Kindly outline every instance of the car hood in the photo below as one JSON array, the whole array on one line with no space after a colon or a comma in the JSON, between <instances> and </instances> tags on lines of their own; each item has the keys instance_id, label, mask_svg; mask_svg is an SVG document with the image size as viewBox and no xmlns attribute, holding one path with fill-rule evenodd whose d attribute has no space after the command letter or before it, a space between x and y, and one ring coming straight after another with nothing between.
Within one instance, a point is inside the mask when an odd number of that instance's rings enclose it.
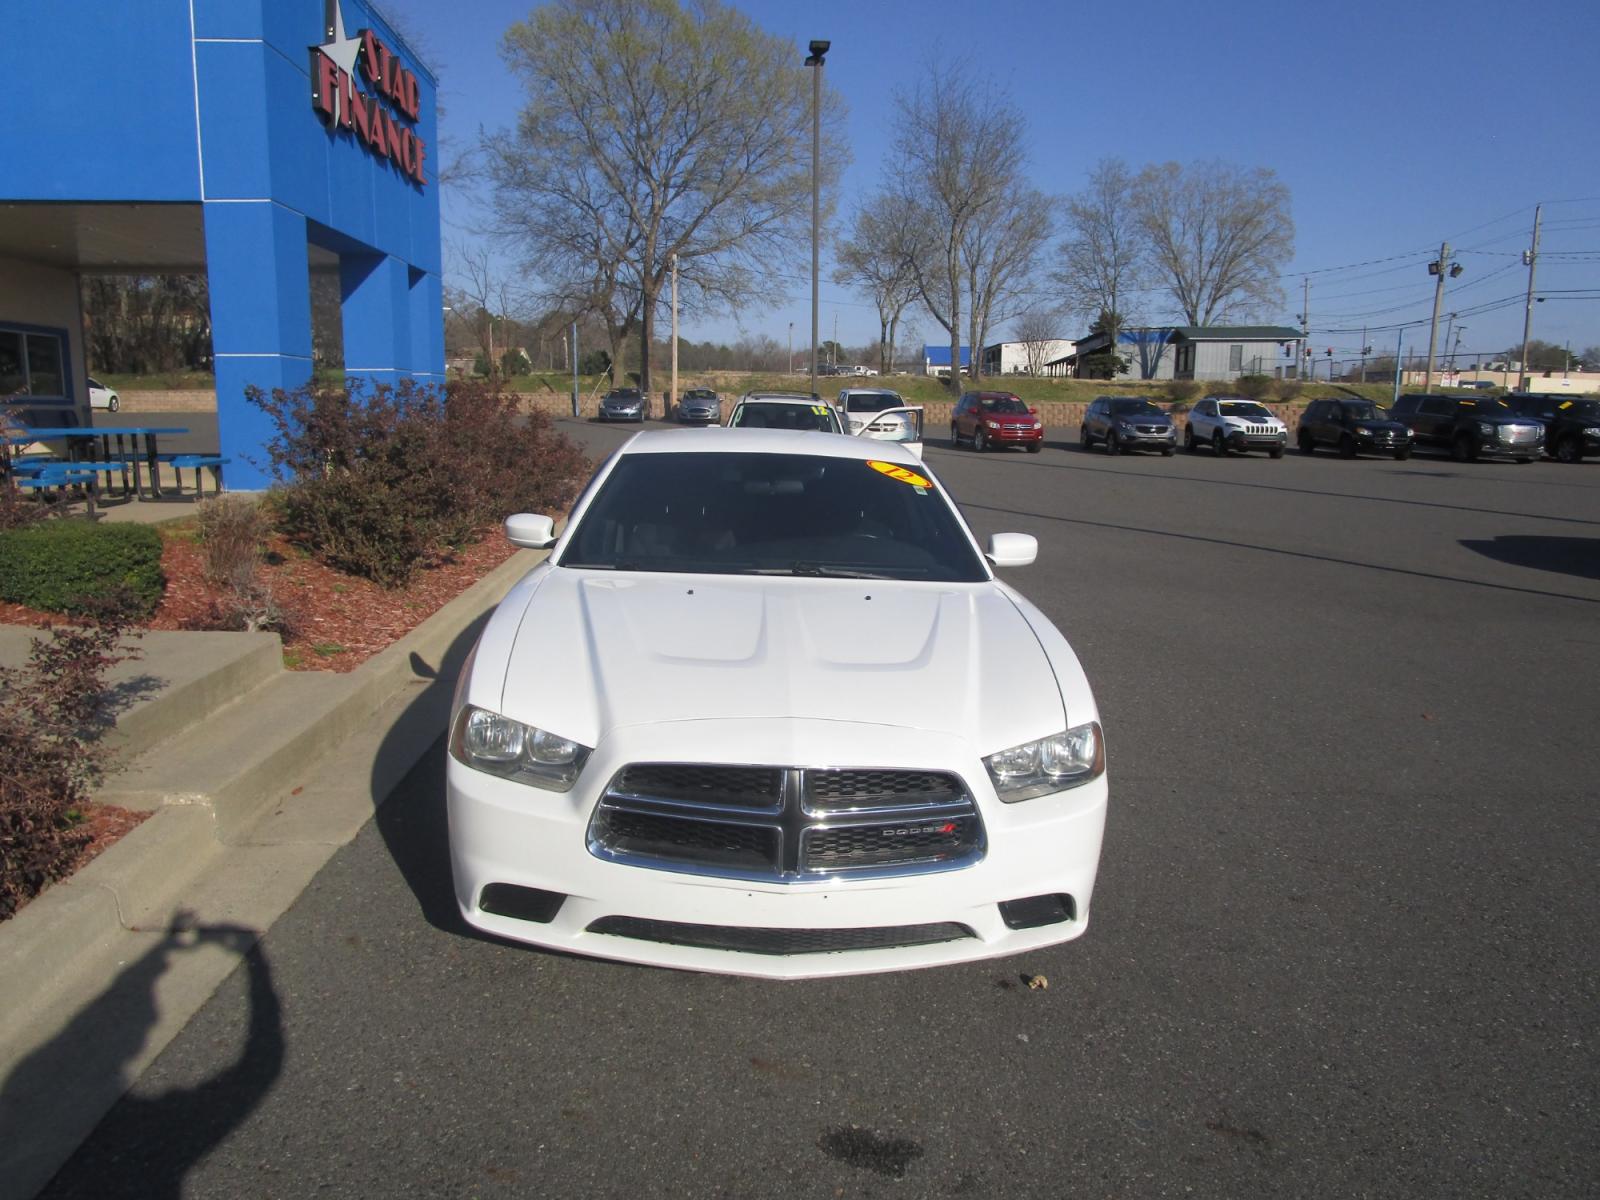
<instances>
[{"instance_id":1,"label":"car hood","mask_svg":"<svg viewBox=\"0 0 1600 1200\"><path fill-rule=\"evenodd\" d=\"M918 728L965 738L983 755L1066 727L1061 689L1037 637L1014 603L995 585L612 573L551 569L528 600L506 661L500 711L513 718L595 746L613 730L632 725L745 718L805 718Z\"/></svg>"},{"instance_id":2,"label":"car hood","mask_svg":"<svg viewBox=\"0 0 1600 1200\"><path fill-rule=\"evenodd\" d=\"M1376 420L1362 420L1357 423L1355 427L1357 431L1364 431L1375 434L1386 432L1396 434L1409 434L1410 428L1398 421Z\"/></svg>"}]
</instances>

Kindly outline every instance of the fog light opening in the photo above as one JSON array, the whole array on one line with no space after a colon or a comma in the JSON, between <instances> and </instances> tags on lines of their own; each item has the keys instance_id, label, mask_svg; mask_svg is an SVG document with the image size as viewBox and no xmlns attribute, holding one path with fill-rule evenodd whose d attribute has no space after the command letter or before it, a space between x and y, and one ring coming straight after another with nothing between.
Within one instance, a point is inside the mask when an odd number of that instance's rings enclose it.
<instances>
[{"instance_id":1,"label":"fog light opening","mask_svg":"<svg viewBox=\"0 0 1600 1200\"><path fill-rule=\"evenodd\" d=\"M1050 894L1003 902L998 905L1002 917L1007 927L1013 930L1031 929L1075 920L1076 912L1075 903L1072 896L1065 894Z\"/></svg>"},{"instance_id":2,"label":"fog light opening","mask_svg":"<svg viewBox=\"0 0 1600 1200\"><path fill-rule=\"evenodd\" d=\"M493 883L485 886L480 894L478 908L485 913L546 925L557 915L566 898L565 894L503 883Z\"/></svg>"}]
</instances>

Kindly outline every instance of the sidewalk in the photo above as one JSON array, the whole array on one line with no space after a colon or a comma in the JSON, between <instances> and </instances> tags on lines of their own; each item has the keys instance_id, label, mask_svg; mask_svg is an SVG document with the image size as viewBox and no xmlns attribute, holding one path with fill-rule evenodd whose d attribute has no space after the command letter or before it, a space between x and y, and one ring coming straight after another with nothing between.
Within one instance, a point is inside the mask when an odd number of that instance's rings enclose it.
<instances>
[{"instance_id":1,"label":"sidewalk","mask_svg":"<svg viewBox=\"0 0 1600 1200\"><path fill-rule=\"evenodd\" d=\"M98 800L150 811L153 815L73 877L50 888L0 928L0 1200L33 1197L340 847L352 839L392 790L444 731L456 675L494 604L545 555L522 550L399 641L348 674L285 672L277 637L269 634L151 633L140 639L144 657L118 667L112 681L124 698L113 737L123 764L96 794ZM18 661L35 631L0 626L0 661Z\"/></svg>"}]
</instances>

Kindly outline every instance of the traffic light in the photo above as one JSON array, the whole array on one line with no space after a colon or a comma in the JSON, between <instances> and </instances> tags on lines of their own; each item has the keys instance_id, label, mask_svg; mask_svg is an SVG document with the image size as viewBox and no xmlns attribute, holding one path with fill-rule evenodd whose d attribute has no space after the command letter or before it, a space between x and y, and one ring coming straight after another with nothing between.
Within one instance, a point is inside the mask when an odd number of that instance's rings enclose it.
<instances>
[{"instance_id":1,"label":"traffic light","mask_svg":"<svg viewBox=\"0 0 1600 1200\"><path fill-rule=\"evenodd\" d=\"M1333 353L1333 349L1330 347L1326 349L1326 357L1332 358Z\"/></svg>"}]
</instances>

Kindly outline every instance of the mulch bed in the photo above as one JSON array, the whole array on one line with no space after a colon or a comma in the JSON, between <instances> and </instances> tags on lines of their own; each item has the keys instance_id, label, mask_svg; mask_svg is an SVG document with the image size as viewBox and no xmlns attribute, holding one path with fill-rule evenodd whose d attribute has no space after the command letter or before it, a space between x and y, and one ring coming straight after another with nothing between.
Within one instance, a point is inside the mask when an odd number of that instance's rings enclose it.
<instances>
[{"instance_id":1,"label":"mulch bed","mask_svg":"<svg viewBox=\"0 0 1600 1200\"><path fill-rule=\"evenodd\" d=\"M479 541L447 553L441 560L417 572L407 586L391 589L341 572L318 562L277 535L269 540L261 577L270 586L276 602L289 614L294 627L284 640L285 665L292 669L348 672L401 637L515 553L516 548L494 529ZM165 541L161 563L168 582L160 605L143 627L154 630L219 629L216 591L205 581L201 549L186 522L162 531ZM0 601L0 623L41 627L64 618Z\"/></svg>"}]
</instances>

